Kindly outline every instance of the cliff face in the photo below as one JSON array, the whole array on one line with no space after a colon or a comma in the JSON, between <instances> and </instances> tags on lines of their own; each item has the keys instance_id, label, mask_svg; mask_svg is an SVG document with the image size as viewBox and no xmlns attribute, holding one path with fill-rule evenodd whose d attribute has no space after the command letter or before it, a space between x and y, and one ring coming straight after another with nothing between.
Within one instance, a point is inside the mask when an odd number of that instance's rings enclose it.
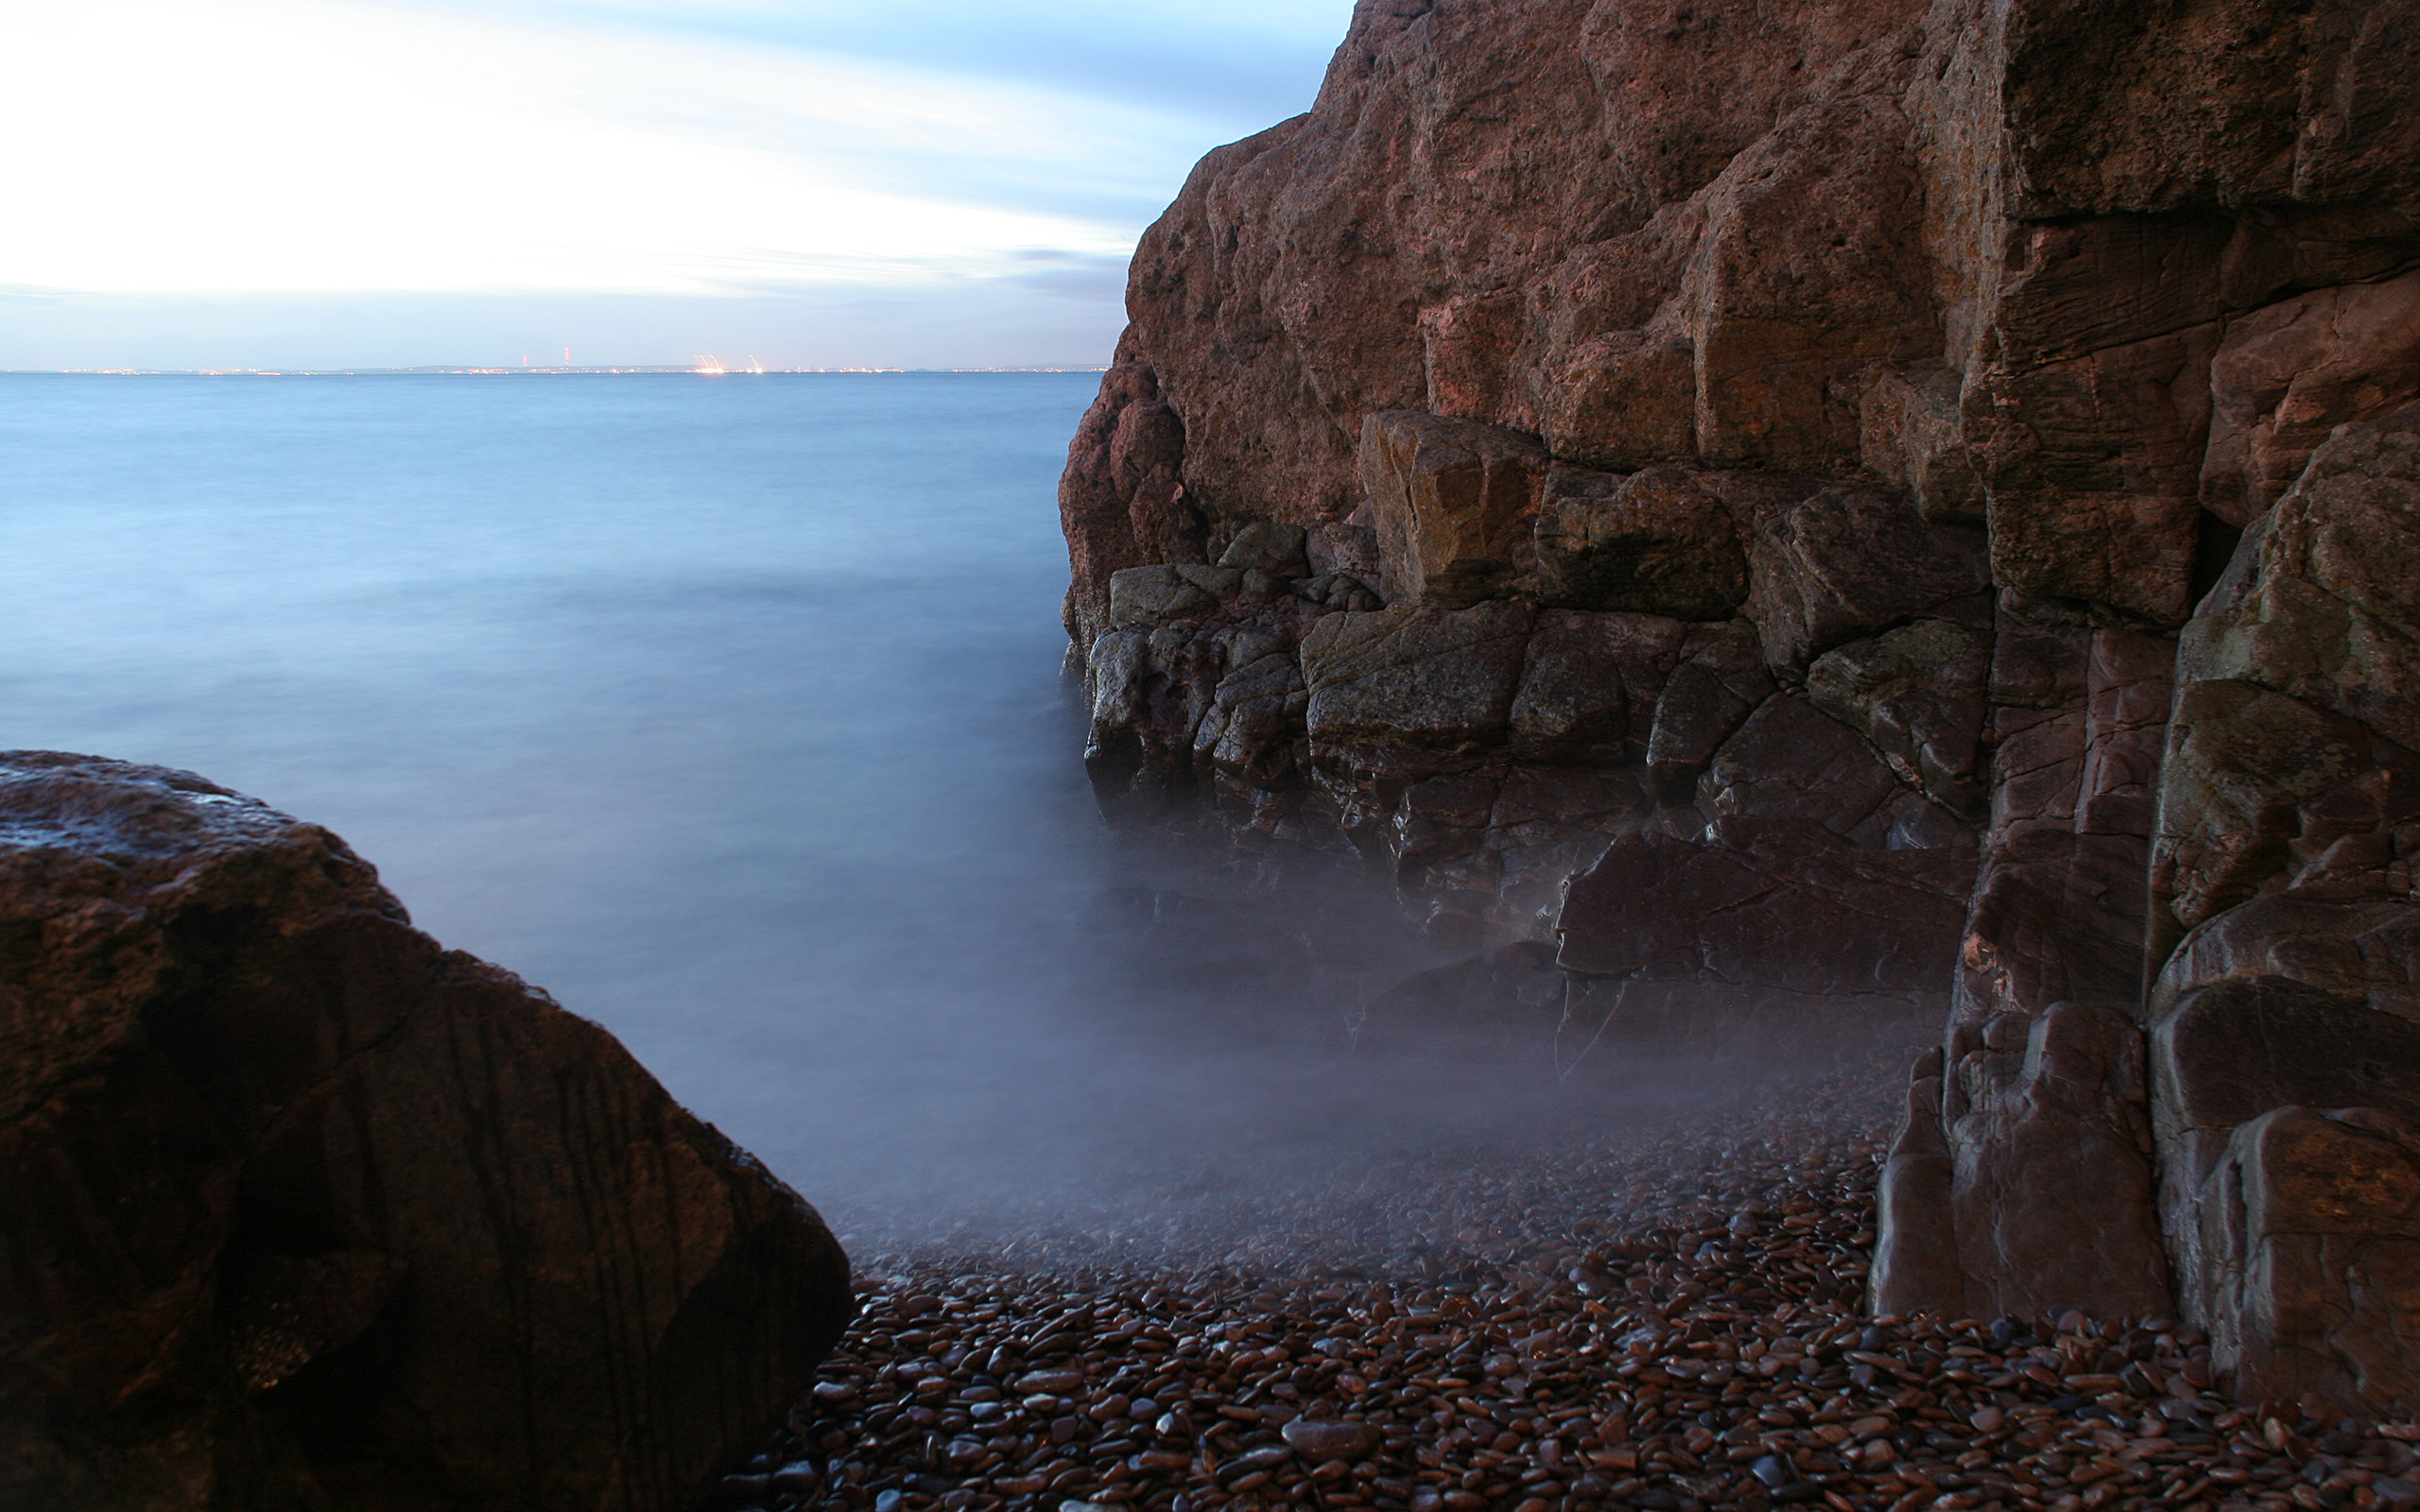
<instances>
[{"instance_id":1,"label":"cliff face","mask_svg":"<svg viewBox=\"0 0 2420 1512\"><path fill-rule=\"evenodd\" d=\"M1211 154L1137 252L1119 358L1074 444L1061 496L1075 573L1067 608L1094 698L1093 766L1106 783L1198 784L1249 823L1392 854L1445 936L1557 939L1564 967L1695 1003L1934 999L1948 1005L1944 1056L1919 1072L1886 1185L1877 1301L1977 1315L2073 1303L2139 1314L2183 1307L2228 1345L2246 1389L2415 1406L2400 1310L2420 1307L2420 1235L2317 1220L2310 1151L2360 1150L2391 1187L2420 1147L2394 1116L2290 1109L2405 1107L2420 1063L2354 1049L2416 1018L2408 870L2415 698L2411 406L2420 392L2420 15L2405 3L2226 1L2175 8L2039 1L1364 0L1313 112ZM2246 1091L2226 1035L2299 1037L2333 1046ZM2385 1067L2353 1096L2344 1063Z\"/></svg>"}]
</instances>

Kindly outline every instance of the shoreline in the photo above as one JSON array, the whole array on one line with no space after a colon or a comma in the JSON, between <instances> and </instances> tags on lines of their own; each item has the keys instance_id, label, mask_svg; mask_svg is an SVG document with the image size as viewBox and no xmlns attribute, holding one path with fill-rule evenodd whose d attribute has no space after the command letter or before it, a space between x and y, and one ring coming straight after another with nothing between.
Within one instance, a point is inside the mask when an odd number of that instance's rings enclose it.
<instances>
[{"instance_id":1,"label":"shoreline","mask_svg":"<svg viewBox=\"0 0 2420 1512\"><path fill-rule=\"evenodd\" d=\"M2205 1339L2165 1320L1941 1320L1863 1316L1862 1283L1896 1064L1887 1048L1849 1070L1798 1079L1790 1098L1616 1133L1583 1171L1603 1200L1546 1211L1506 1171L1475 1171L1462 1188L1416 1186L1473 1243L1439 1275L1344 1261L1353 1241L1320 1231L1315 1211L1253 1263L1194 1252L1115 1262L1111 1246L1042 1243L1019 1264L966 1243L871 1252L857 1267L862 1311L783 1435L721 1485L725 1509L993 1509L1369 1507L1384 1512L1572 1512L1620 1505L1668 1512L1797 1503L1845 1512L2093 1512L2148 1505L2288 1505L2266 1489L2296 1474L2318 1504L2367 1507L2420 1496L2397 1476L2415 1457L2399 1440L2230 1405L2216 1395ZM1564 1151L1539 1148L1533 1162L1559 1171Z\"/></svg>"}]
</instances>

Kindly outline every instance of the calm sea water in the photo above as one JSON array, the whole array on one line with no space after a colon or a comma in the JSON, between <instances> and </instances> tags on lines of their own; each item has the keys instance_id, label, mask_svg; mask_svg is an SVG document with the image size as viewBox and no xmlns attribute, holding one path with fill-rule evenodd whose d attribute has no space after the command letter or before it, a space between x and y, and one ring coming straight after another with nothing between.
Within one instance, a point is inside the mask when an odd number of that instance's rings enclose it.
<instances>
[{"instance_id":1,"label":"calm sea water","mask_svg":"<svg viewBox=\"0 0 2420 1512\"><path fill-rule=\"evenodd\" d=\"M1347 1052L1370 999L1432 963L1384 879L1350 859L1237 848L1221 835L1105 824L1081 772L1081 714L1063 683L1055 480L1092 379L1088 374L257 378L0 376L0 745L76 750L189 768L343 833L439 938L515 970L615 1032L683 1101L768 1160L867 1248L924 1240L1217 1253L1232 1240L1356 1252L1395 1221L1463 1228L1433 1194L1455 1172L1494 1192L1554 1172L1613 1115L1720 1107L1760 1096L1754 1065L1698 1076L1619 1058L1614 1079L1564 1086L1532 1058Z\"/></svg>"},{"instance_id":2,"label":"calm sea water","mask_svg":"<svg viewBox=\"0 0 2420 1512\"><path fill-rule=\"evenodd\" d=\"M1337 1100L1314 1052L1374 987L1426 963L1378 886L1356 875L1122 839L1102 825L1080 770L1081 722L1059 679L1065 562L1053 497L1066 441L1098 380L1088 374L257 378L0 376L1 742L184 766L337 831L372 862L433 935L515 970L611 1028L680 1095L851 1223L897 1219L1110 1169L1161 1170L1171 1154L1334 1138Z\"/></svg>"}]
</instances>

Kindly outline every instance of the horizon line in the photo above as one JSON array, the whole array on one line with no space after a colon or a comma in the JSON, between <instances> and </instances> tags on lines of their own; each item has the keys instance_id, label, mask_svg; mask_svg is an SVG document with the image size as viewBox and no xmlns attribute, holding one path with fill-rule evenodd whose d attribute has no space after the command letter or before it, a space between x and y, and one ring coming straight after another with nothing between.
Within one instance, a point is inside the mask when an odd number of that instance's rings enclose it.
<instances>
[{"instance_id":1,"label":"horizon line","mask_svg":"<svg viewBox=\"0 0 2420 1512\"><path fill-rule=\"evenodd\" d=\"M239 376L520 375L533 376L664 374L741 378L784 374L1048 373L1107 372L1107 365L1070 365L924 367L830 366L724 369L678 365L571 366L522 367L455 365L310 369L204 368L185 369L112 368L40 369L0 369L0 376Z\"/></svg>"}]
</instances>

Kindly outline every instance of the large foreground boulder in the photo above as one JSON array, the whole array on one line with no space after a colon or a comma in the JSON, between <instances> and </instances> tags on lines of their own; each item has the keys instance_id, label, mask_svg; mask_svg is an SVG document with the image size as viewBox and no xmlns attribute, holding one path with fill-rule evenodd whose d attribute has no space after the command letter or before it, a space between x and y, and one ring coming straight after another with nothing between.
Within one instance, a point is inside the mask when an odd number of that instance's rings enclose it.
<instances>
[{"instance_id":1,"label":"large foreground boulder","mask_svg":"<svg viewBox=\"0 0 2420 1512\"><path fill-rule=\"evenodd\" d=\"M186 773L56 753L0 754L0 1506L57 1509L416 1509L614 1512L686 1508L708 1475L794 1401L853 1313L845 1257L810 1207L738 1148L676 1105L612 1037L503 971L438 946L337 837Z\"/></svg>"}]
</instances>

